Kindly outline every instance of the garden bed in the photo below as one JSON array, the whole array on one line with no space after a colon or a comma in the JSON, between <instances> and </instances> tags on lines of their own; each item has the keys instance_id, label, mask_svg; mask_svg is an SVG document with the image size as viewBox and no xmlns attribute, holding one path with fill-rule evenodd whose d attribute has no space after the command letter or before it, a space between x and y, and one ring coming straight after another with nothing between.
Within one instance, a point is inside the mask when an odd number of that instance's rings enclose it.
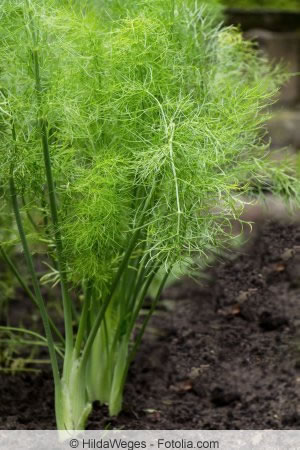
<instances>
[{"instance_id":1,"label":"garden bed","mask_svg":"<svg viewBox=\"0 0 300 450\"><path fill-rule=\"evenodd\" d=\"M201 287L191 280L181 281L166 290L158 312L154 317L138 356L131 369L125 393L124 410L117 419L109 419L106 408L95 405L94 412L90 418L88 428L97 429L105 427L135 429L299 429L300 422L300 225L268 223L253 236L251 243L237 256L208 271L209 278ZM52 380L50 371L38 375L26 374L15 376L0 374L0 429L55 429Z\"/></svg>"}]
</instances>

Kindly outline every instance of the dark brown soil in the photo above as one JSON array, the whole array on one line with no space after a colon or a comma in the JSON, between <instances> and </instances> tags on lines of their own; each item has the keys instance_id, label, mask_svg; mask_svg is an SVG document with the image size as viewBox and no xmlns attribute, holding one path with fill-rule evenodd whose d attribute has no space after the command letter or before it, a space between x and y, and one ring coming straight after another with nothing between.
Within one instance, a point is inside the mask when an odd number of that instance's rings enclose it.
<instances>
[{"instance_id":1,"label":"dark brown soil","mask_svg":"<svg viewBox=\"0 0 300 450\"><path fill-rule=\"evenodd\" d=\"M300 226L291 224L267 224L256 236L250 245L234 258L209 271L210 279L201 287L189 280L180 282L166 291L158 313L153 319L150 329L137 358L131 369L125 393L124 410L117 419L109 419L106 408L95 405L94 412L89 421L89 429L97 429L109 426L131 429L298 429L300 425ZM53 389L50 373L46 372L39 375L23 374L16 376L0 375L0 429L51 429L55 427L53 407Z\"/></svg>"}]
</instances>

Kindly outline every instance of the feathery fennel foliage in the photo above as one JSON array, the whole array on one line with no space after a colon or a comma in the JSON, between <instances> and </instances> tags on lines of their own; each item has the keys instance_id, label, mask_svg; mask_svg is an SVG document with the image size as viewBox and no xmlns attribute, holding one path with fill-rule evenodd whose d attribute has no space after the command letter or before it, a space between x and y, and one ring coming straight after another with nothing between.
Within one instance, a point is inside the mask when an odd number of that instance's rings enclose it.
<instances>
[{"instance_id":1,"label":"feathery fennel foliage","mask_svg":"<svg viewBox=\"0 0 300 450\"><path fill-rule=\"evenodd\" d=\"M265 108L272 103L283 76L278 69L272 69L235 28L221 28L220 7L216 3L205 4L195 0L104 1L91 3L68 0L2 0L0 7L0 112L1 154L0 175L3 197L12 208L34 289L29 296L39 307L44 324L54 375L57 425L59 429L83 429L94 399L108 404L112 416L120 411L127 372L161 292L174 266L191 264L230 242L230 220L239 218L243 208L243 196L249 194L256 183L266 183L279 193L299 197L299 186L288 168L274 167L266 159L263 124L268 116ZM61 336L46 309L31 254L46 245L54 268L43 279L61 283L66 337ZM159 272L159 282L153 304L140 329L134 334L135 325L150 285ZM69 292L72 286L84 294L77 332L72 329L74 316ZM64 348L63 371L59 369L56 340ZM11 242L3 242L1 249L5 253ZM42 218L37 223L30 214ZM17 267L11 269L20 278Z\"/></svg>"}]
</instances>

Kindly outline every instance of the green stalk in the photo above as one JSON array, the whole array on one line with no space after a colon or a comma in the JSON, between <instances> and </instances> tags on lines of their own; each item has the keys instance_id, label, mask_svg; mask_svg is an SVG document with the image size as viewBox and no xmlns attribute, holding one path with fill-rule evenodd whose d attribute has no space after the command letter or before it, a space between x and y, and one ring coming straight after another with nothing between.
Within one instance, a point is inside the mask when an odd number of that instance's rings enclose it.
<instances>
[{"instance_id":1,"label":"green stalk","mask_svg":"<svg viewBox=\"0 0 300 450\"><path fill-rule=\"evenodd\" d=\"M106 318L103 319L103 324L99 329L93 343L86 366L86 370L87 378L86 376L88 397L91 402L97 400L102 404L108 403L110 395L112 379L115 361L115 352L113 347L110 343L112 338L111 333L109 335L106 325Z\"/></svg>"},{"instance_id":2,"label":"green stalk","mask_svg":"<svg viewBox=\"0 0 300 450\"><path fill-rule=\"evenodd\" d=\"M131 333L135 324L140 311L148 291L152 281L157 273L159 269L159 267L155 267L148 275L148 277L144 285L138 302L133 312L129 327L129 332ZM137 297L137 292L136 295Z\"/></svg>"},{"instance_id":3,"label":"green stalk","mask_svg":"<svg viewBox=\"0 0 300 450\"><path fill-rule=\"evenodd\" d=\"M25 212L27 217L33 228L36 232L39 232L39 229L33 218L30 213L27 209L26 206L26 202L24 197L22 194L21 199L22 203L24 208L25 208Z\"/></svg>"},{"instance_id":4,"label":"green stalk","mask_svg":"<svg viewBox=\"0 0 300 450\"><path fill-rule=\"evenodd\" d=\"M42 212L43 218L43 225L45 229L46 234L49 238L48 231L48 223L49 225L48 216L46 210L46 201L44 196L44 192L42 192L41 203Z\"/></svg>"},{"instance_id":5,"label":"green stalk","mask_svg":"<svg viewBox=\"0 0 300 450\"><path fill-rule=\"evenodd\" d=\"M65 368L68 372L70 368L73 346L72 309L71 301L67 285L67 281L65 272L66 268L65 262L63 256L63 251L61 235L59 228L59 223L54 180L53 179L51 162L46 124L44 118L39 118L39 123L41 135L45 170L47 183L50 208L57 254L57 265L60 276L64 314L64 318L66 339ZM34 48L33 53L34 69L37 95L39 106L41 106L41 95L42 91L38 53Z\"/></svg>"},{"instance_id":6,"label":"green stalk","mask_svg":"<svg viewBox=\"0 0 300 450\"><path fill-rule=\"evenodd\" d=\"M80 318L78 330L75 343L74 350L75 358L79 357L85 331L86 331L88 314L91 302L92 292L92 286L89 282L86 292L83 307Z\"/></svg>"},{"instance_id":7,"label":"green stalk","mask_svg":"<svg viewBox=\"0 0 300 450\"><path fill-rule=\"evenodd\" d=\"M108 404L109 408L109 412L110 416L114 416L118 415L121 410L122 406L124 386L126 379L127 374L128 346L128 339L123 339L118 349L118 357L114 369L113 377L111 385L110 395Z\"/></svg>"},{"instance_id":8,"label":"green stalk","mask_svg":"<svg viewBox=\"0 0 300 450\"><path fill-rule=\"evenodd\" d=\"M131 362L134 358L139 347L146 328L152 315L156 308L161 295L163 289L166 283L171 270L172 269L169 269L164 276L162 280L158 289L158 291L155 298L152 303L151 307L137 336L133 347L128 358L128 369Z\"/></svg>"},{"instance_id":9,"label":"green stalk","mask_svg":"<svg viewBox=\"0 0 300 450\"><path fill-rule=\"evenodd\" d=\"M111 394L109 404L109 412L111 416L117 415L121 409L124 386L129 368L131 363L134 358L139 347L146 328L151 317L156 308L158 302L162 291L169 275L170 271L167 271L159 287L157 294L145 319L136 339L133 347L128 356L128 340L124 339L119 352L120 356L115 367L114 378L112 383ZM147 292L145 288L143 293Z\"/></svg>"},{"instance_id":10,"label":"green stalk","mask_svg":"<svg viewBox=\"0 0 300 450\"><path fill-rule=\"evenodd\" d=\"M44 327L49 350L50 357L54 380L55 388L58 389L60 385L60 377L53 338L52 335L48 316L44 301L41 293L39 284L37 276L34 267L26 236L23 225L18 203L15 185L14 182L13 175L11 174L9 182L12 202L13 209L19 233L25 257L32 280L33 285L36 299L37 300Z\"/></svg>"},{"instance_id":11,"label":"green stalk","mask_svg":"<svg viewBox=\"0 0 300 450\"><path fill-rule=\"evenodd\" d=\"M126 333L122 337L121 333L122 327L120 323L116 331L110 350L110 360L112 361L110 365L110 371L112 374L112 379L110 383L110 390L108 402L110 415L112 416L117 415L120 411L122 406L123 390L128 370L127 366L128 358L128 348L132 330L141 308L150 285L158 269L153 268L148 273L148 277L144 283L146 270L145 263L139 272L139 274L134 291L131 299L127 299L126 310L121 312L120 321L131 311L131 319L127 327Z\"/></svg>"},{"instance_id":12,"label":"green stalk","mask_svg":"<svg viewBox=\"0 0 300 450\"><path fill-rule=\"evenodd\" d=\"M92 407L87 398L85 383L85 372L79 361L74 353L73 349L72 304L67 286L66 269L66 265L63 254L62 240L59 225L58 211L56 199L56 191L53 177L46 122L45 118L39 117L38 119L41 135L44 163L48 192L50 211L52 221L54 238L57 256L57 268L60 274L60 278L63 304L65 330L66 338L63 376L60 384L55 391L56 416L57 424L59 430L84 429L87 418L90 413ZM42 96L42 91L39 60L38 53L35 47L32 53L33 57L38 106L41 114ZM83 332L82 326L77 344L77 350L81 344L80 340ZM33 29L32 34L34 43L37 44L35 34Z\"/></svg>"},{"instance_id":13,"label":"green stalk","mask_svg":"<svg viewBox=\"0 0 300 450\"><path fill-rule=\"evenodd\" d=\"M20 285L34 304L38 307L39 307L38 302L37 300L19 272L17 268L8 255L0 243L0 251L3 258L18 281ZM57 328L52 319L49 316L49 322L51 327L53 331L61 342L62 343L64 344L64 339L60 332Z\"/></svg>"}]
</instances>

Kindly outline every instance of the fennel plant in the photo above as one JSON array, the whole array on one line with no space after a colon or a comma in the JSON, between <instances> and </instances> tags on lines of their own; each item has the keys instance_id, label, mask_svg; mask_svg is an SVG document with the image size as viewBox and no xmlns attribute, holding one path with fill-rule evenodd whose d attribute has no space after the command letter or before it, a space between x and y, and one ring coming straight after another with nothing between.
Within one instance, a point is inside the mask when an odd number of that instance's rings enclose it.
<instances>
[{"instance_id":1,"label":"fennel plant","mask_svg":"<svg viewBox=\"0 0 300 450\"><path fill-rule=\"evenodd\" d=\"M0 173L2 196L10 210L19 235L13 239L2 240L1 251L8 265L40 312L43 323L53 371L57 428L61 430L84 429L94 399L107 404L111 415L119 414L127 373L164 286L174 267L188 266L231 241L230 223L241 216L245 196L251 193L255 183L265 183L282 194L298 196L299 187L288 167L274 166L265 158L268 146L264 142L264 123L268 115L266 107L272 103L283 76L254 51L252 44L243 40L238 29L221 27L220 9L216 3L205 4L195 0L101 1L93 3L68 0L2 0L0 7L0 106L1 158ZM41 281L60 284L64 318L64 332L62 336L50 314L41 290ZM30 277L29 285L24 280L8 252L21 242ZM150 308L140 327L136 325L143 303L154 280L157 288ZM48 273L41 280L36 269L35 254L45 252L50 263ZM81 310L77 311L72 302L71 291L82 294Z\"/></svg>"}]
</instances>

